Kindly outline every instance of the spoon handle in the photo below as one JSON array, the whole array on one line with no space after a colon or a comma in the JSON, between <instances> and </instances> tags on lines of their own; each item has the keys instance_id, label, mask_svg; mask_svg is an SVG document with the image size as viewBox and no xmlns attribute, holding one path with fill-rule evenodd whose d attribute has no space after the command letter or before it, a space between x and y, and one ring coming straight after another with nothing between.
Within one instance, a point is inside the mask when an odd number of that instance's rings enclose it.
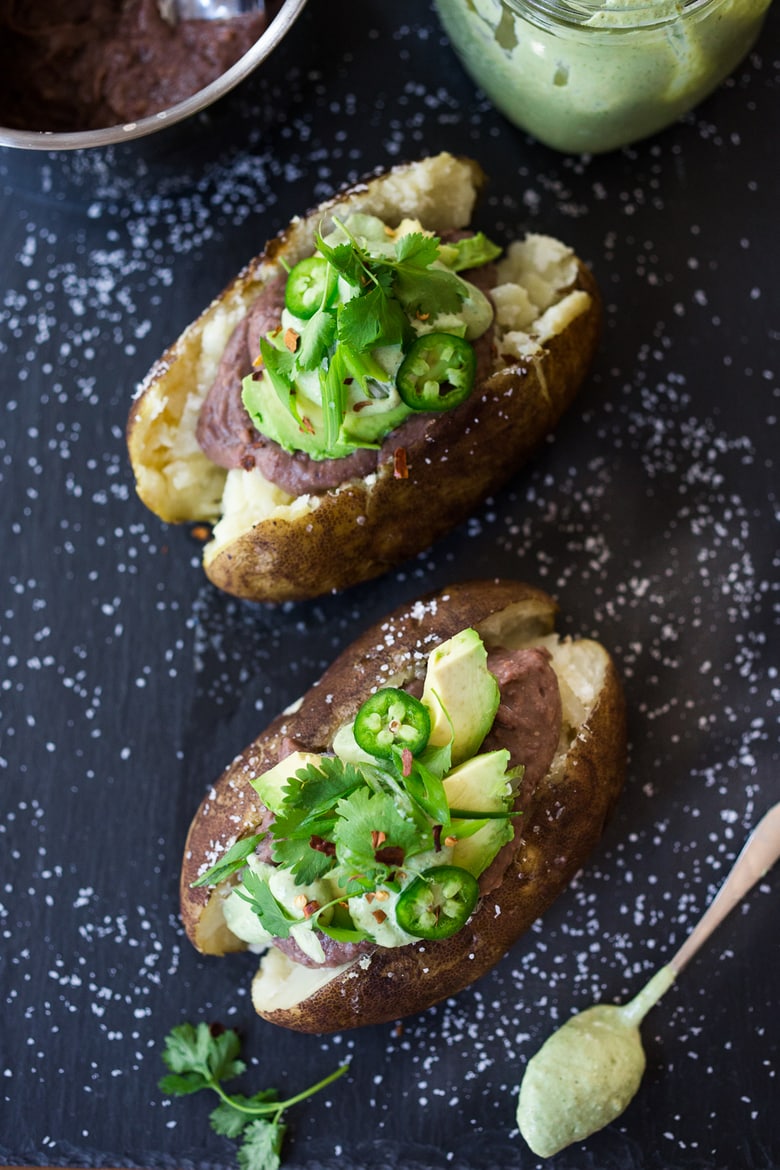
<instances>
[{"instance_id":1,"label":"spoon handle","mask_svg":"<svg viewBox=\"0 0 780 1170\"><path fill-rule=\"evenodd\" d=\"M769 870L780 857L780 802L767 812L751 833L731 870L708 909L678 951L667 964L677 975L695 953L742 898Z\"/></svg>"}]
</instances>

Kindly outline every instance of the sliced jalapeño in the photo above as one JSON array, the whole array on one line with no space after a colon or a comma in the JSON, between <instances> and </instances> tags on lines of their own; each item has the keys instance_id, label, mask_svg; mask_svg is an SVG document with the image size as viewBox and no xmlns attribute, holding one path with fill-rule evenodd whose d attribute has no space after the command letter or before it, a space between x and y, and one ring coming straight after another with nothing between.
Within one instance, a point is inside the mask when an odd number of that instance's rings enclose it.
<instances>
[{"instance_id":1,"label":"sliced jalape\u00f1o","mask_svg":"<svg viewBox=\"0 0 780 1170\"><path fill-rule=\"evenodd\" d=\"M479 897L478 881L470 872L457 866L443 865L431 867L418 876L402 891L395 908L396 919L400 927L412 936L432 940L448 938L455 934L464 926L474 909Z\"/></svg>"},{"instance_id":2,"label":"sliced jalape\u00f1o","mask_svg":"<svg viewBox=\"0 0 780 1170\"><path fill-rule=\"evenodd\" d=\"M414 756L424 749L430 735L430 718L426 707L419 701L402 690L394 688L382 688L363 703L356 716L353 729L355 740L361 749L378 758L391 759L395 749L408 749Z\"/></svg>"},{"instance_id":3,"label":"sliced jalape\u00f1o","mask_svg":"<svg viewBox=\"0 0 780 1170\"><path fill-rule=\"evenodd\" d=\"M396 378L398 393L406 405L417 411L444 411L458 405L468 397L473 387L476 373L476 354L472 344L457 335L440 332L432 332L416 338L399 368Z\"/></svg>"},{"instance_id":4,"label":"sliced jalape\u00f1o","mask_svg":"<svg viewBox=\"0 0 780 1170\"><path fill-rule=\"evenodd\" d=\"M285 291L285 307L295 316L303 320L308 320L320 309L332 303L335 296L337 282L331 275L330 265L323 257L312 256L302 260L292 268L288 276Z\"/></svg>"}]
</instances>

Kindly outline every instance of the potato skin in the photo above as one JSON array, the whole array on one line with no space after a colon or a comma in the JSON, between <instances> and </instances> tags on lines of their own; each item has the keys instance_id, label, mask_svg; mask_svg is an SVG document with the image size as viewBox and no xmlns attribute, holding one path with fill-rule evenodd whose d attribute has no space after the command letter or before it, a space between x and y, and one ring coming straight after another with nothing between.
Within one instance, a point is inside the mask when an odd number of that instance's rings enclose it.
<instances>
[{"instance_id":1,"label":"potato skin","mask_svg":"<svg viewBox=\"0 0 780 1170\"><path fill-rule=\"evenodd\" d=\"M608 653L602 649L604 668L603 688L589 718L568 753L563 776L545 778L522 819L520 848L499 888L484 898L467 926L450 939L373 952L368 967L354 965L294 1008L266 1012L255 998L257 1012L269 1021L303 1032L323 1033L394 1020L420 1011L462 990L492 967L564 889L598 841L623 784L626 752L626 718L621 684ZM181 915L189 937L198 948L213 954L244 947L228 933L214 935L204 925L204 910L213 913L212 891L190 888L190 882L240 835L251 832L263 808L247 780L276 761L283 736L289 736L310 750L326 749L338 725L352 717L371 689L407 677L435 646L469 625L482 625L493 616L505 616L530 639L553 631L556 605L546 593L530 585L499 579L454 585L404 606L370 628L340 654L292 715L280 715L226 770L201 805L189 829L181 875Z\"/></svg>"},{"instance_id":2,"label":"potato skin","mask_svg":"<svg viewBox=\"0 0 780 1170\"><path fill-rule=\"evenodd\" d=\"M601 329L600 297L592 274L580 263L572 289L588 293L591 305L545 344L544 353L524 364L513 360L474 389L465 418L459 411L432 416L424 437L405 448L407 478L396 476L393 459L382 464L374 478L353 480L318 495L314 510L292 518L278 515L247 523L229 542L214 542L204 548L203 567L212 584L235 596L261 602L299 601L342 590L379 576L433 544L514 476L556 426L581 387L595 354ZM199 339L220 304L228 307L235 322L274 270L278 256L292 263L311 250L311 232L324 214L359 205L380 214L391 206L390 192L398 199L403 166L351 189L294 223L236 278L154 367L133 407L128 425L128 443L139 495L163 519L175 522L208 518L191 512L191 501L163 486L167 449L157 441L161 418L174 430L184 409L190 372L196 367ZM202 455L197 478L215 511L224 473ZM428 204L396 209L405 214L419 214L425 226L437 231L462 225ZM476 196L486 179L473 159L450 160L466 174Z\"/></svg>"}]
</instances>

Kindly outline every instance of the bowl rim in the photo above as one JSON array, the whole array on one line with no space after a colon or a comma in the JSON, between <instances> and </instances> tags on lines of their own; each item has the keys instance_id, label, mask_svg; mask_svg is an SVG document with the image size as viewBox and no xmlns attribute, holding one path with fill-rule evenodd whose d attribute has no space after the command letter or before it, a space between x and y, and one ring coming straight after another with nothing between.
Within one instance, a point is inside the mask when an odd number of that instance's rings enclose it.
<instances>
[{"instance_id":1,"label":"bowl rim","mask_svg":"<svg viewBox=\"0 0 780 1170\"><path fill-rule=\"evenodd\" d=\"M46 151L83 149L121 143L149 135L185 119L202 110L230 91L264 60L284 37L306 4L307 0L283 0L279 9L263 33L245 54L218 78L194 94L163 111L145 117L136 121L93 130L61 132L18 130L0 126L0 146Z\"/></svg>"}]
</instances>

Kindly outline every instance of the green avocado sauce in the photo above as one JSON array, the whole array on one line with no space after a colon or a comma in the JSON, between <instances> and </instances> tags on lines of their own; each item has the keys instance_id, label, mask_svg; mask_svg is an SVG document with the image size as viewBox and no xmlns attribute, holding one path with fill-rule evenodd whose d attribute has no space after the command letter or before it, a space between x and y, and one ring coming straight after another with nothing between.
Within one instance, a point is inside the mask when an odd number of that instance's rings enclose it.
<instances>
[{"instance_id":1,"label":"green avocado sauce","mask_svg":"<svg viewBox=\"0 0 780 1170\"><path fill-rule=\"evenodd\" d=\"M675 974L670 967L662 967L634 1000L623 1006L599 1004L573 1016L549 1038L528 1064L521 1084L517 1114L520 1131L533 1152L542 1157L549 1157L575 1142L583 1140L616 1119L626 1108L639 1088L646 1062L638 1025L646 1013L674 982Z\"/></svg>"},{"instance_id":2,"label":"green avocado sauce","mask_svg":"<svg viewBox=\"0 0 780 1170\"><path fill-rule=\"evenodd\" d=\"M601 152L615 149L659 131L698 103L730 74L756 40L770 0L563 0L435 0L442 24L464 65L495 105L513 122L548 145L566 152Z\"/></svg>"}]
</instances>

